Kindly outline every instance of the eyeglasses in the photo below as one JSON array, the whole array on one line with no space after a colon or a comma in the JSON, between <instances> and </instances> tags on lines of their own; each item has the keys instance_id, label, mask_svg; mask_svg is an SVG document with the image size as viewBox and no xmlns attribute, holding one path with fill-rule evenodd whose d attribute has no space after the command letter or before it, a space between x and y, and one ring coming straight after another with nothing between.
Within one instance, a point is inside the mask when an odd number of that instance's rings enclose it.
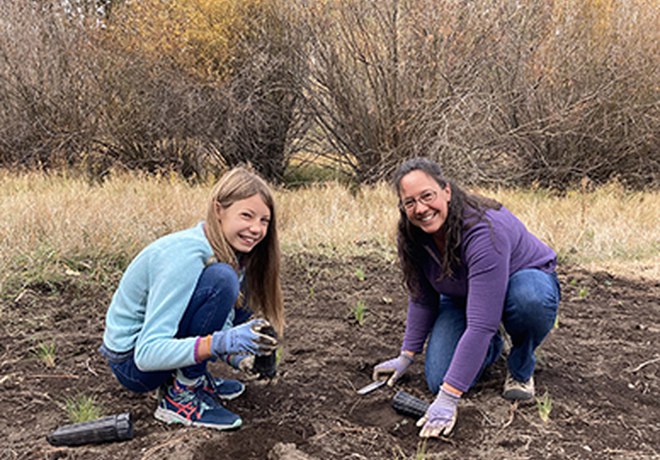
<instances>
[{"instance_id":1,"label":"eyeglasses","mask_svg":"<svg viewBox=\"0 0 660 460\"><path fill-rule=\"evenodd\" d=\"M437 196L437 192L433 190L428 190L423 192L416 198L408 198L401 203L402 208L407 211L411 211L415 208L417 203L428 205L434 201Z\"/></svg>"}]
</instances>

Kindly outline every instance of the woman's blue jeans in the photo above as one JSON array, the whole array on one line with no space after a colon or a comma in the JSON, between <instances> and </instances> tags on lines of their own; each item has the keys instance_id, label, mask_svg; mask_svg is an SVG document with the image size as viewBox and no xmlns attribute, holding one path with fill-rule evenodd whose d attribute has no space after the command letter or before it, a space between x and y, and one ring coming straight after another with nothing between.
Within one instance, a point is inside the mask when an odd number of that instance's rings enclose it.
<instances>
[{"instance_id":1,"label":"woman's blue jeans","mask_svg":"<svg viewBox=\"0 0 660 460\"><path fill-rule=\"evenodd\" d=\"M560 289L556 273L548 273L535 269L524 269L513 274L509 279L503 311L502 322L504 328L511 338L512 346L507 359L508 369L513 378L519 381L526 381L532 376L536 361L534 352L554 325L560 299ZM449 367L458 343L466 328L465 298L454 298L441 295L440 300L439 313L431 332L426 351L425 370L427 383L432 393L437 393ZM494 363L502 353L503 341L498 331L492 339L480 371L472 384L474 385L485 368Z\"/></svg>"},{"instance_id":2,"label":"woman's blue jeans","mask_svg":"<svg viewBox=\"0 0 660 460\"><path fill-rule=\"evenodd\" d=\"M211 334L222 329L226 323L229 315L233 313L233 325L243 322L251 315L247 309L235 309L234 305L238 297L240 285L235 271L228 264L220 263L214 263L205 268L200 277L184 314L179 324L176 338L203 336ZM116 377L123 386L132 391L140 393L154 390L171 378L172 374L175 369L149 372L144 372L138 369L132 356L128 360L117 363L110 362L110 366ZM207 360L194 365L180 369L185 377L192 379L199 377L206 372Z\"/></svg>"}]
</instances>

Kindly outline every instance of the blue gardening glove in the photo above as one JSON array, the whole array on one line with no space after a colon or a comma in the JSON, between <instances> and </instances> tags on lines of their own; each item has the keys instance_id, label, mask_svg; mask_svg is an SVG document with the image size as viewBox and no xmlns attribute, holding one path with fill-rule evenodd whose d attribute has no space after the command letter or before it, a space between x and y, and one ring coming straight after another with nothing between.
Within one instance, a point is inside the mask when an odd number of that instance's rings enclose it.
<instances>
[{"instance_id":1,"label":"blue gardening glove","mask_svg":"<svg viewBox=\"0 0 660 460\"><path fill-rule=\"evenodd\" d=\"M245 355L231 354L221 356L221 359L228 364L233 368L244 373L243 379L249 380L253 380L258 378L258 374L253 371L254 367L255 355Z\"/></svg>"},{"instance_id":2,"label":"blue gardening glove","mask_svg":"<svg viewBox=\"0 0 660 460\"><path fill-rule=\"evenodd\" d=\"M261 319L255 319L243 324L233 327L229 329L213 333L211 344L211 352L217 357L229 354L244 355L249 354L258 355L269 354L276 350L278 343L276 339L265 334L259 332L262 327L268 326L268 322Z\"/></svg>"},{"instance_id":3,"label":"blue gardening glove","mask_svg":"<svg viewBox=\"0 0 660 460\"><path fill-rule=\"evenodd\" d=\"M426 438L433 437L448 436L452 431L456 422L457 416L457 408L460 397L451 393L446 391L441 387L439 392L435 400L429 407L426 413L417 423L417 427L423 427L419 434L420 437Z\"/></svg>"},{"instance_id":4,"label":"blue gardening glove","mask_svg":"<svg viewBox=\"0 0 660 460\"><path fill-rule=\"evenodd\" d=\"M413 361L413 357L402 351L398 357L380 363L375 366L373 372L372 380L380 380L385 376L392 374L387 383L389 386L393 386L396 381L405 373Z\"/></svg>"},{"instance_id":5,"label":"blue gardening glove","mask_svg":"<svg viewBox=\"0 0 660 460\"><path fill-rule=\"evenodd\" d=\"M254 366L254 355L248 355L230 354L221 356L221 359L231 366L233 369L245 372L250 372Z\"/></svg>"}]
</instances>

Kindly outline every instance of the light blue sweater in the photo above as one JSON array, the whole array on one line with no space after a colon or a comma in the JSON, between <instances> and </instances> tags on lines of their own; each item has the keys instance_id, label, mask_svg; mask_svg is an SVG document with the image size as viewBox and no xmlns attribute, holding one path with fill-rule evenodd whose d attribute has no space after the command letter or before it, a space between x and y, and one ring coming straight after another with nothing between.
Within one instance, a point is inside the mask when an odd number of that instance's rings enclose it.
<instances>
[{"instance_id":1,"label":"light blue sweater","mask_svg":"<svg viewBox=\"0 0 660 460\"><path fill-rule=\"evenodd\" d=\"M200 276L213 251L203 231L203 222L194 227L167 235L155 241L142 250L128 266L113 297L106 316L106 328L104 334L104 347L113 352L122 354L133 350L136 366L143 371L151 371L181 368L195 364L195 343L198 337L175 338L180 321L188 305ZM226 323L233 323L233 309Z\"/></svg>"}]
</instances>

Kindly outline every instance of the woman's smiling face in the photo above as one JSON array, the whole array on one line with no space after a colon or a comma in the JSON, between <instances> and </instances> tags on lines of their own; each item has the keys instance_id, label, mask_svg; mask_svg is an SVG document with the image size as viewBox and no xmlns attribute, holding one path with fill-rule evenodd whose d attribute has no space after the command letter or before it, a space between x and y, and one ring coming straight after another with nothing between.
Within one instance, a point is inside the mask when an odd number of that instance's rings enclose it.
<instances>
[{"instance_id":1,"label":"woman's smiling face","mask_svg":"<svg viewBox=\"0 0 660 460\"><path fill-rule=\"evenodd\" d=\"M410 222L428 234L434 234L440 230L447 218L449 205L451 198L451 190L448 183L443 189L431 176L420 170L413 170L401 178L399 182L399 196L402 208L405 212Z\"/></svg>"}]
</instances>

